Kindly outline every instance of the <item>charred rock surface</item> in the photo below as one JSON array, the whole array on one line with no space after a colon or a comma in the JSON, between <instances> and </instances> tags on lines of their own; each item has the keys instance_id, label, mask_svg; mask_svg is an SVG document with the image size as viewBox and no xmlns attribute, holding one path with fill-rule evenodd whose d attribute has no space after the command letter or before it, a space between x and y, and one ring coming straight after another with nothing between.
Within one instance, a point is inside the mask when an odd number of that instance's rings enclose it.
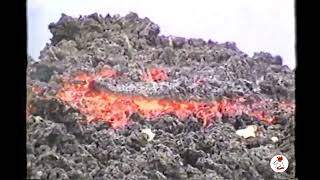
<instances>
[{"instance_id":1,"label":"charred rock surface","mask_svg":"<svg viewBox=\"0 0 320 180\"><path fill-rule=\"evenodd\" d=\"M142 19L134 12L123 17L109 14L104 17L97 14L76 18L63 14L59 21L48 26L53 35L51 42L41 51L40 62L29 61L27 74L28 84L27 144L28 178L41 179L120 179L135 180L152 179L165 180L188 179L192 180L233 179L289 179L295 176L294 138L294 113L279 112L278 121L271 125L267 125L245 115L234 117L223 116L210 127L205 127L193 116L181 122L175 115L166 114L149 121L138 114L132 114L128 126L115 130L105 123L84 123L85 118L78 110L55 98L55 94L63 85L62 79L79 71L93 72L105 68L113 69L120 73L118 79L97 78L96 88L106 89L112 92L150 97L161 97L171 99L204 101L226 97L252 96L271 99L275 101L294 101L295 84L294 79L294 72L282 63L281 57L262 52L250 57L238 49L234 43L229 42L220 44L211 40L193 39L159 35L160 27L147 18ZM274 173L270 167L270 159L277 154L284 154L288 159L290 164L286 172L281 174ZM259 129L259 133L256 137L244 138L237 135L235 130L242 129L254 123ZM146 76L155 68L163 69L163 74L152 81ZM154 134L153 140L148 140L148 135L141 130L149 128ZM272 137L278 137L278 142L271 141Z\"/></svg>"}]
</instances>

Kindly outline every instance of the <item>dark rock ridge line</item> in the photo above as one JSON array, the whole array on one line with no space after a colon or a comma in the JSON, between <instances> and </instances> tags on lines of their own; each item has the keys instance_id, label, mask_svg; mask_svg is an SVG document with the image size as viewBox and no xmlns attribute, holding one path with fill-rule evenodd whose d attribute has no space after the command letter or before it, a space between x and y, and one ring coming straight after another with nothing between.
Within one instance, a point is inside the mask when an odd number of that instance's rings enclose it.
<instances>
[{"instance_id":1,"label":"dark rock ridge line","mask_svg":"<svg viewBox=\"0 0 320 180\"><path fill-rule=\"evenodd\" d=\"M288 99L293 99L294 95L294 73L286 66L282 66L282 62L281 57L277 56L273 57L270 53L255 53L252 58L247 56L236 48L234 43L227 42L223 44L213 43L211 40L207 42L201 39L187 39L180 37L173 37L159 36L160 28L147 18L141 19L135 13L131 13L124 17L106 15L106 18L96 14L89 15L88 17L74 18L64 15L60 19L57 23L50 23L49 28L53 35L52 42L52 46L46 46L42 52L40 57L41 61L30 75L33 79L37 77L41 81L48 82L55 73L59 73L73 71L83 69L98 69L107 66L128 74L130 80L141 81L141 76L146 68L153 66L162 67L168 69L168 73L171 80L171 87L176 91L184 95L190 95L189 91L198 91L201 95L214 96L214 95L260 93L279 100ZM181 92L175 88L177 83L172 83L178 76L180 80L179 87L186 88L186 92ZM130 86L133 91L139 91L140 84ZM204 80L203 85L195 85L195 80ZM122 82L117 82L119 87ZM81 45L86 47L79 47Z\"/></svg>"}]
</instances>

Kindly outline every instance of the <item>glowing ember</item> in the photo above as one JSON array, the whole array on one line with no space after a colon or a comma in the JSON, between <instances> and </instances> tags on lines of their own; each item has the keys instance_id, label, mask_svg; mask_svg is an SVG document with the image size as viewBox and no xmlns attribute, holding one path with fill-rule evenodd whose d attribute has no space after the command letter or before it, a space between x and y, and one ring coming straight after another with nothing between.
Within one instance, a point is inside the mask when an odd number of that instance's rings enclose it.
<instances>
[{"instance_id":1,"label":"glowing ember","mask_svg":"<svg viewBox=\"0 0 320 180\"><path fill-rule=\"evenodd\" d=\"M163 81L168 79L167 73L162 69L156 68L152 68L152 69L147 71L147 73L143 75L143 80L148 81Z\"/></svg>"},{"instance_id":2,"label":"glowing ember","mask_svg":"<svg viewBox=\"0 0 320 180\"><path fill-rule=\"evenodd\" d=\"M261 101L248 105L244 105L245 98L241 98L233 100L225 100L206 103L191 101L180 101L157 99L153 99L144 97L136 96L121 95L110 92L98 90L94 88L95 78L102 76L106 78L116 78L116 73L111 70L105 70L91 75L87 73L80 74L74 79L83 82L81 83L68 83L58 92L57 97L68 104L77 109L87 117L88 122L99 121L103 121L108 123L115 128L126 126L132 113L138 113L146 118L154 118L167 113L175 114L179 119L183 120L190 116L194 116L197 118L202 120L204 125L207 125L216 118L219 118L223 115L235 116L244 113L264 121L271 123L275 120L272 115L260 110L264 105L270 103L265 101ZM283 106L287 107L289 104L285 105L281 105L278 107Z\"/></svg>"},{"instance_id":3,"label":"glowing ember","mask_svg":"<svg viewBox=\"0 0 320 180\"><path fill-rule=\"evenodd\" d=\"M44 95L43 94L45 90L45 89L42 88L36 85L34 86L33 86L31 90L32 90L32 92L36 94L42 96L40 95Z\"/></svg>"}]
</instances>

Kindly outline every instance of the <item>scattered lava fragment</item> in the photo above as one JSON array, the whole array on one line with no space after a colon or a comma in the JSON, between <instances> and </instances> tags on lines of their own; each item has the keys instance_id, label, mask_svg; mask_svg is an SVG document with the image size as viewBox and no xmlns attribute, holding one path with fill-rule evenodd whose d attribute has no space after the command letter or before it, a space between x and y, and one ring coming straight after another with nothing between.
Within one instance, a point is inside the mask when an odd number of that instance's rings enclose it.
<instances>
[{"instance_id":1,"label":"scattered lava fragment","mask_svg":"<svg viewBox=\"0 0 320 180\"><path fill-rule=\"evenodd\" d=\"M41 94L42 96L45 90L43 88L36 85L34 86L33 86L31 90L32 90L32 92L36 94L41 96Z\"/></svg>"},{"instance_id":2,"label":"scattered lava fragment","mask_svg":"<svg viewBox=\"0 0 320 180\"><path fill-rule=\"evenodd\" d=\"M112 127L117 128L126 126L132 113L138 113L146 118L154 118L167 113L175 114L179 119L183 120L190 116L194 116L199 119L201 119L204 125L207 125L216 118L226 115L232 116L236 115L240 115L243 113L269 123L274 122L274 117L269 113L263 111L261 107L270 102L264 101L255 102L249 105L244 104L245 99L241 98L233 100L227 100L215 101L210 103L206 103L191 101L180 101L149 98L138 96L121 95L111 92L99 90L94 88L95 79L100 76L115 78L117 74L110 70L108 71L102 71L95 74L83 73L74 78L83 82L78 84L70 83L66 83L62 89L57 93L57 98L77 109L87 117L88 122L99 121L103 121L110 124ZM280 104L278 107L285 106Z\"/></svg>"},{"instance_id":3,"label":"scattered lava fragment","mask_svg":"<svg viewBox=\"0 0 320 180\"><path fill-rule=\"evenodd\" d=\"M146 71L148 72L143 75L143 80L148 81L163 81L168 79L167 72L166 74L165 70L158 68L153 68L149 70Z\"/></svg>"}]
</instances>

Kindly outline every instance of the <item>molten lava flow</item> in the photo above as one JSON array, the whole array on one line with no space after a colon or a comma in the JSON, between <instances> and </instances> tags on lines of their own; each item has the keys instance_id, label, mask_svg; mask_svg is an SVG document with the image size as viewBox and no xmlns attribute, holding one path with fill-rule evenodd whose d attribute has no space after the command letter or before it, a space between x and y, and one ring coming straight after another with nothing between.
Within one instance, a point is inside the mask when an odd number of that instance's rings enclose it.
<instances>
[{"instance_id":1,"label":"molten lava flow","mask_svg":"<svg viewBox=\"0 0 320 180\"><path fill-rule=\"evenodd\" d=\"M132 113L138 113L146 118L154 118L167 113L175 114L178 118L183 120L190 116L194 116L197 118L202 120L204 125L208 125L211 121L224 115L236 116L244 113L270 123L274 121L274 117L261 109L264 105L270 103L264 101L256 102L249 105L244 105L245 98L241 98L233 100L224 100L206 103L191 101L179 101L149 98L138 96L121 95L110 92L98 90L94 85L96 77L102 76L106 78L116 78L116 73L111 70L105 70L98 73L91 75L87 73L80 74L74 79L83 83L68 83L58 92L57 97L68 104L77 109L87 117L88 122L99 121L103 121L108 123L115 128L122 127L126 125Z\"/></svg>"}]
</instances>

